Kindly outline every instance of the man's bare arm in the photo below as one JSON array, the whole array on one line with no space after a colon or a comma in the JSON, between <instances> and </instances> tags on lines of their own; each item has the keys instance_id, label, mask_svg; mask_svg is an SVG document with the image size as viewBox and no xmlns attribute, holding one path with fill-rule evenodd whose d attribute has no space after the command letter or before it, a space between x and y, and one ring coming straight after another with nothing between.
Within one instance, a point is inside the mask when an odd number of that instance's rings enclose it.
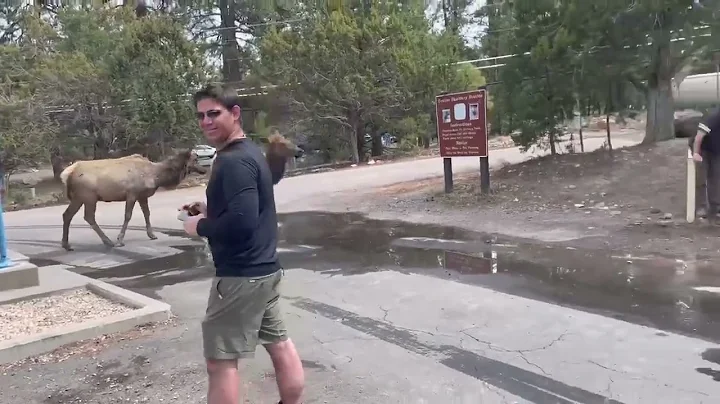
<instances>
[{"instance_id":1,"label":"man's bare arm","mask_svg":"<svg viewBox=\"0 0 720 404\"><path fill-rule=\"evenodd\" d=\"M693 153L696 154L700 154L700 150L702 142L704 138L707 134L703 129L698 129L697 133L694 139L693 146Z\"/></svg>"}]
</instances>

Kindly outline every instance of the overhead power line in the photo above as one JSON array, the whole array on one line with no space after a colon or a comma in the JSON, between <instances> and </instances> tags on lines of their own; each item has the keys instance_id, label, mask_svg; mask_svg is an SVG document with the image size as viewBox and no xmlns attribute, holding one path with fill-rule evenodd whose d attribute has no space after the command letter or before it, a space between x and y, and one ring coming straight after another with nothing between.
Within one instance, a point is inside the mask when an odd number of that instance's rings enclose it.
<instances>
[{"instance_id":1,"label":"overhead power line","mask_svg":"<svg viewBox=\"0 0 720 404\"><path fill-rule=\"evenodd\" d=\"M460 61L454 64L458 65L475 63L477 62L494 61L522 56L529 56L531 52L527 52L520 54L508 54L491 57ZM699 37L711 37L712 33L706 33L693 36L689 38L682 37L670 39L671 42L679 42L693 39ZM501 63L488 66L479 66L475 69L482 70L506 66L506 63ZM609 46L604 46L592 48L587 52L592 53L604 48L609 48ZM622 48L625 49L632 49L634 46L627 45ZM711 26L702 26L697 29L707 29ZM653 42L648 42L646 46L651 46Z\"/></svg>"}]
</instances>

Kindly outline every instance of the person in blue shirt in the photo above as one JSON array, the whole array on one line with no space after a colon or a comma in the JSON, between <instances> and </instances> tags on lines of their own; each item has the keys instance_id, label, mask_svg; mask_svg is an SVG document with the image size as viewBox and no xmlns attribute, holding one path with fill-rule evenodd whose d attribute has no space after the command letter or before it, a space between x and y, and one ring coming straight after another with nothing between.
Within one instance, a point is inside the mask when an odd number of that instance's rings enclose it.
<instances>
[{"instance_id":1,"label":"person in blue shirt","mask_svg":"<svg viewBox=\"0 0 720 404\"><path fill-rule=\"evenodd\" d=\"M180 207L192 215L184 220L184 228L187 234L206 238L210 247L216 272L212 282L206 315L202 323L203 343L209 379L208 404L236 404L240 402L238 359L253 358L258 344L262 344L270 355L274 367L282 404L300 404L304 386L304 373L300 358L293 343L289 338L279 305L280 297L279 287L284 273L277 255L278 233L278 222L273 190L273 176L260 147L247 138L241 126L241 111L236 91L208 85L193 96L198 122L209 144L218 149L206 191L207 203L197 202Z\"/></svg>"}]
</instances>

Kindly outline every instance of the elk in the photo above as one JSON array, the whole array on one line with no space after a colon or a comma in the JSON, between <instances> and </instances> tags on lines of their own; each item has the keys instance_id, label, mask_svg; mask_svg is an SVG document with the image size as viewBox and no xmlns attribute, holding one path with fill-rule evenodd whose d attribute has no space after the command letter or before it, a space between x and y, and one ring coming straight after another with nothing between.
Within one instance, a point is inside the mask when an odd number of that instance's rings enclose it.
<instances>
[{"instance_id":1,"label":"elk","mask_svg":"<svg viewBox=\"0 0 720 404\"><path fill-rule=\"evenodd\" d=\"M72 251L69 241L69 229L72 219L84 205L84 218L107 247L123 247L125 234L136 202L140 205L145 221L147 236L152 240L157 239L151 226L148 200L160 187L169 188L175 187L191 172L205 174L207 170L199 166L195 154L190 150L185 150L160 162L153 162L138 154L112 159L77 161L63 170L59 177L65 186L66 196L70 202L63 215L63 224L62 247L68 251ZM283 177L288 158L303 155L301 149L279 134L273 134L268 139L269 143L265 155L271 170L274 184L278 183ZM115 243L108 238L95 220L97 202L124 202L125 212L123 225Z\"/></svg>"},{"instance_id":2,"label":"elk","mask_svg":"<svg viewBox=\"0 0 720 404\"><path fill-rule=\"evenodd\" d=\"M265 157L271 171L273 184L276 185L283 178L287 164L288 159L292 157L297 158L301 157L304 153L303 149L299 147L281 135L275 129L268 138L268 146L265 152Z\"/></svg>"}]
</instances>

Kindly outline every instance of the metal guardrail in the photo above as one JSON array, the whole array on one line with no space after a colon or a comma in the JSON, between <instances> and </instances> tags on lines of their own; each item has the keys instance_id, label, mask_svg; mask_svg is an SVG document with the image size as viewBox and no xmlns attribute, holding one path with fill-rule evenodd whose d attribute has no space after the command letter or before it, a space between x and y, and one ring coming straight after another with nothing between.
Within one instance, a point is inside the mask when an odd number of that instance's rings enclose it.
<instances>
[{"instance_id":1,"label":"metal guardrail","mask_svg":"<svg viewBox=\"0 0 720 404\"><path fill-rule=\"evenodd\" d=\"M351 166L353 164L350 160L345 162L331 163L310 166L306 167L290 169L286 171L285 176L289 177L301 175L310 173L321 172L343 168Z\"/></svg>"}]
</instances>

